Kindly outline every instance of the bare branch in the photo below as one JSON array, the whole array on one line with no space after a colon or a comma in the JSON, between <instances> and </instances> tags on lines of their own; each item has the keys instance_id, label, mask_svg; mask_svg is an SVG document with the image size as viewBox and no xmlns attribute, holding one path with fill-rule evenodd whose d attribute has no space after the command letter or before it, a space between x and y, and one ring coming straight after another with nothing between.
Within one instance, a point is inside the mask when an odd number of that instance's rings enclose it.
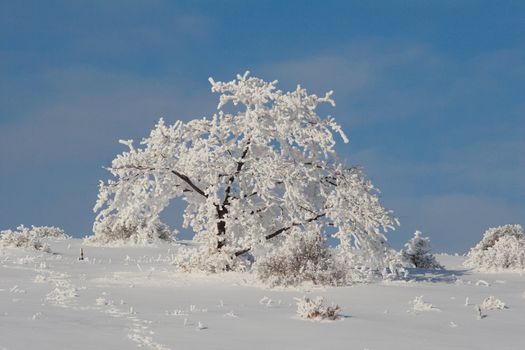
<instances>
[{"instance_id":1,"label":"bare branch","mask_svg":"<svg viewBox=\"0 0 525 350\"><path fill-rule=\"evenodd\" d=\"M194 191L203 196L207 198L208 196L207 194L193 183L189 177L176 171L177 170L171 170L171 172L177 176L189 185Z\"/></svg>"},{"instance_id":2,"label":"bare branch","mask_svg":"<svg viewBox=\"0 0 525 350\"><path fill-rule=\"evenodd\" d=\"M281 228L277 230L272 233L265 236L265 240L268 240L273 238L279 235L284 232L288 231L294 227L298 226L315 221L322 217L326 216L326 213L322 213L308 219L304 222L300 223L293 223L289 226ZM250 248L246 248L246 249L239 251L235 252L235 256L239 256L244 254L250 251L252 249Z\"/></svg>"}]
</instances>

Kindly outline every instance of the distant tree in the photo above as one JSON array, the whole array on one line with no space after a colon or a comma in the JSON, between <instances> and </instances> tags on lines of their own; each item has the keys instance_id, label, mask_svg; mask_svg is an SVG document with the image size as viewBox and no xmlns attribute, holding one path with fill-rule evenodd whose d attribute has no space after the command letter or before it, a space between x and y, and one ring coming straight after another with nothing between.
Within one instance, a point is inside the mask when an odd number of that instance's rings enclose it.
<instances>
[{"instance_id":1,"label":"distant tree","mask_svg":"<svg viewBox=\"0 0 525 350\"><path fill-rule=\"evenodd\" d=\"M385 240L384 233L399 224L389 211L381 207L376 189L359 168L345 166L336 158L334 133L338 134L346 144L347 138L333 118L320 118L315 111L320 103L334 104L330 92L323 97L310 94L299 85L294 91L286 92L276 89L276 81L268 83L247 73L230 82L216 82L210 78L213 92L221 93L218 112L209 119L197 119L186 122L179 121L167 126L162 118L147 137L143 139L140 147L135 148L131 140L119 141L128 146L129 150L117 156L109 169L114 178L101 184L97 203L94 209L98 213L94 226L94 241L108 242L115 239L130 239L139 242L151 241L160 237L154 227L159 224L159 215L173 198L182 198L186 203L183 226L192 228L195 233L194 240L200 243L200 249L191 251L185 258L187 269L197 267L215 271L234 267L244 255L259 247L270 246L279 237L292 231L315 232L327 237L331 231L342 249L362 248L377 264L384 261Z\"/></svg>"},{"instance_id":2,"label":"distant tree","mask_svg":"<svg viewBox=\"0 0 525 350\"><path fill-rule=\"evenodd\" d=\"M514 269L521 270L525 269L525 236L521 225L511 225L509 224L493 228L489 228L485 233L481 241L469 251L465 264L468 267L489 270Z\"/></svg>"},{"instance_id":3,"label":"distant tree","mask_svg":"<svg viewBox=\"0 0 525 350\"><path fill-rule=\"evenodd\" d=\"M402 251L402 258L412 266L412 267L430 269L443 269L443 266L438 263L436 259L432 253L430 245L430 240L428 237L424 237L420 231L416 230L413 237L405 244L405 247Z\"/></svg>"}]
</instances>

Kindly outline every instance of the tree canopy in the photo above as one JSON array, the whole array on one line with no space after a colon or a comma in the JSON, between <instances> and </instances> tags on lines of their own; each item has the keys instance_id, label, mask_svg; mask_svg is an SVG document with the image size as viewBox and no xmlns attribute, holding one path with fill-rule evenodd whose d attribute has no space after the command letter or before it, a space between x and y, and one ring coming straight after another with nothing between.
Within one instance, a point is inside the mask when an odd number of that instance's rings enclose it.
<instances>
[{"instance_id":1,"label":"tree canopy","mask_svg":"<svg viewBox=\"0 0 525 350\"><path fill-rule=\"evenodd\" d=\"M131 140L121 140L129 149L116 157L109 168L113 179L101 183L95 210L98 214L94 226L95 240L105 242L120 239L144 242L167 237L166 229L160 222L159 215L174 198L182 198L187 203L183 216L183 225L192 229L195 234L194 238L210 256L219 255L231 261L258 247L270 245L279 237L291 231L315 232L323 237L330 235L337 239L342 249L360 248L381 259L385 238L384 233L398 224L392 213L381 206L377 190L358 167L348 167L338 160L334 148L338 137L345 143L349 141L340 127L332 117L320 117L316 110L320 104L335 105L331 91L322 97L309 93L299 85L294 91L284 92L276 88L277 81L269 82L250 76L248 72L229 82L216 82L210 77L212 91L220 94L218 112L210 118L196 119L186 122L178 121L169 126L162 118L137 148Z\"/></svg>"}]
</instances>

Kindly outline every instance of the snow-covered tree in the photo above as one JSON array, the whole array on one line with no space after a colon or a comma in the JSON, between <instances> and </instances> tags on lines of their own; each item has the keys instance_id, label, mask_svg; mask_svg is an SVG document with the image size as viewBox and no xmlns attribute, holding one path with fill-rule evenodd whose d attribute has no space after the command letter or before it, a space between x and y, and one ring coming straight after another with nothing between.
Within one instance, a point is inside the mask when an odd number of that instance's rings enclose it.
<instances>
[{"instance_id":1,"label":"snow-covered tree","mask_svg":"<svg viewBox=\"0 0 525 350\"><path fill-rule=\"evenodd\" d=\"M151 234L155 230L141 230L136 228L144 227L148 228L159 222L159 214L175 198L182 198L186 203L183 225L192 228L195 233L194 240L200 244L198 251L188 253L185 267L189 269L196 267L215 271L234 267L243 255L253 252L255 248L272 244L277 237L298 230L302 232L318 232L326 236L331 231L343 249L362 248L370 259L379 265L384 263L385 232L398 224L389 211L380 205L377 191L359 168L345 166L336 158L334 132L345 142L349 140L332 117L321 118L315 110L322 103L334 105L330 92L321 98L299 86L294 91L286 92L276 89L276 81L268 82L251 76L247 73L230 82L216 82L210 78L213 92L220 93L218 112L210 118L197 119L187 122L177 121L172 125L167 125L162 118L137 148L131 140L120 142L128 146L129 150L117 156L109 169L114 178L101 184L97 203L94 209L98 213L94 227L94 240L105 242L124 238L142 242L158 238ZM122 228L126 229L125 235L120 234Z\"/></svg>"},{"instance_id":2,"label":"snow-covered tree","mask_svg":"<svg viewBox=\"0 0 525 350\"><path fill-rule=\"evenodd\" d=\"M403 260L407 262L411 267L429 269L443 269L443 266L438 263L431 250L429 237L424 237L420 231L416 230L413 237L405 244L405 248L401 252Z\"/></svg>"},{"instance_id":3,"label":"snow-covered tree","mask_svg":"<svg viewBox=\"0 0 525 350\"><path fill-rule=\"evenodd\" d=\"M479 243L469 251L464 265L468 267L489 270L514 269L522 270L525 269L525 236L521 225L511 225L506 225L488 229Z\"/></svg>"}]
</instances>

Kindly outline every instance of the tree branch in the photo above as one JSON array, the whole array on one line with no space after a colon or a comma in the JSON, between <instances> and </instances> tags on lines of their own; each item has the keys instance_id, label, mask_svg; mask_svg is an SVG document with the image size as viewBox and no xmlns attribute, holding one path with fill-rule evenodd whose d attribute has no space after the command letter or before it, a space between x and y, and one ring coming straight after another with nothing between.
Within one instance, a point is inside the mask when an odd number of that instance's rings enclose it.
<instances>
[{"instance_id":1,"label":"tree branch","mask_svg":"<svg viewBox=\"0 0 525 350\"><path fill-rule=\"evenodd\" d=\"M226 223L224 220L225 215L227 215L229 211L228 209L229 201L231 197L231 190L233 183L235 180L235 175L241 171L244 164L244 160L249 150L250 141L249 139L243 152L240 159L237 164L236 172L230 176L228 180L228 184L225 190L225 194L224 199L221 205L216 204L217 218L217 235L220 237L225 235L226 231ZM225 242L219 238L217 245L217 249L220 250L225 244ZM232 152L228 151L230 154Z\"/></svg>"},{"instance_id":2,"label":"tree branch","mask_svg":"<svg viewBox=\"0 0 525 350\"><path fill-rule=\"evenodd\" d=\"M177 176L189 185L194 191L203 196L207 198L208 198L208 195L202 190L193 183L189 177L176 171L177 170L171 170L171 172Z\"/></svg>"},{"instance_id":3,"label":"tree branch","mask_svg":"<svg viewBox=\"0 0 525 350\"><path fill-rule=\"evenodd\" d=\"M301 223L292 223L290 226L278 229L272 233L265 236L265 240L268 240L273 238L284 232L285 232L296 226L302 225L311 222L315 221L322 217L326 216L326 213L322 213L306 220L305 222ZM235 254L236 257L244 254L250 251L252 249L250 248L246 248L246 249L239 251L238 250Z\"/></svg>"},{"instance_id":4,"label":"tree branch","mask_svg":"<svg viewBox=\"0 0 525 350\"><path fill-rule=\"evenodd\" d=\"M169 170L189 185L194 191L207 198L208 196L205 192L195 185L188 176L185 175L180 173L175 170L167 168L163 169L160 169L152 167L146 167L138 165L127 165L127 166L111 168L112 169L117 169L115 170L124 169L133 169L146 171L165 170ZM188 190L184 190L185 193Z\"/></svg>"},{"instance_id":5,"label":"tree branch","mask_svg":"<svg viewBox=\"0 0 525 350\"><path fill-rule=\"evenodd\" d=\"M246 147L243 152L240 159L237 163L237 165L236 172L232 175L230 177L228 181L228 185L225 190L225 197L223 201L222 206L223 207L227 206L229 204L230 194L233 183L235 180L235 175L240 173L244 164L245 164L243 160L245 159L249 150L249 146L252 140L248 140L246 146Z\"/></svg>"}]
</instances>

